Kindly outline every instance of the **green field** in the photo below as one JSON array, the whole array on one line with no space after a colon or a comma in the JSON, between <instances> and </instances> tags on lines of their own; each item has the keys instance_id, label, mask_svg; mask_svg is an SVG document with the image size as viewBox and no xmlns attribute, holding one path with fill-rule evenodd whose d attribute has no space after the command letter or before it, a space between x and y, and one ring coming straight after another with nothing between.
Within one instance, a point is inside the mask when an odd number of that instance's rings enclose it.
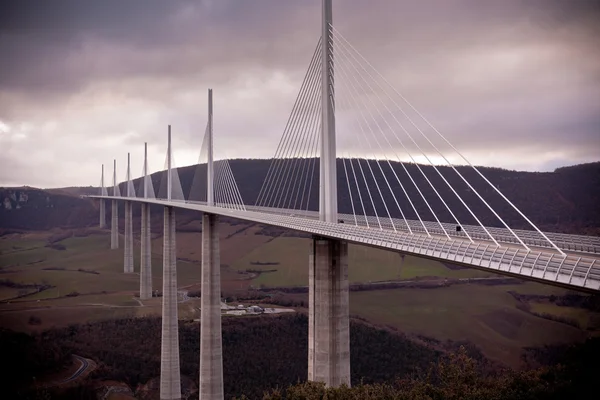
<instances>
[{"instance_id":1,"label":"green field","mask_svg":"<svg viewBox=\"0 0 600 400\"><path fill-rule=\"evenodd\" d=\"M79 293L92 293L139 290L139 246L134 243L134 262L136 273L129 275L123 274L123 242L119 250L109 250L110 239L108 233L104 233L82 237L71 237L60 242L67 250L57 250L39 245L35 247L25 244L30 250L5 252L0 255L0 265L5 271L0 278L22 283L46 283L57 287L28 297L25 300L34 300L59 297L75 291ZM200 281L200 264L178 261L178 282L181 287ZM162 260L161 249L153 249L152 268L154 287L158 289L162 287ZM0 292L0 298L7 298L15 289L3 287ZM80 272L79 269L95 271L100 274ZM3 243L4 247L9 247L7 243Z\"/></svg>"},{"instance_id":2,"label":"green field","mask_svg":"<svg viewBox=\"0 0 600 400\"><path fill-rule=\"evenodd\" d=\"M439 262L411 256L405 256L404 261L398 253L363 246L349 245L349 279L351 283L373 282L424 277L437 277L462 278L492 276L492 274L472 269L451 270ZM267 271L276 269L276 272L264 272L252 281L255 286L263 285L267 287L286 286L308 286L308 267L309 239L292 237L280 237L254 249L231 265L233 269L240 271L253 270ZM256 265L251 262L261 262L278 263L278 265Z\"/></svg>"},{"instance_id":3,"label":"green field","mask_svg":"<svg viewBox=\"0 0 600 400\"><path fill-rule=\"evenodd\" d=\"M572 307L561 306L551 303L545 303L533 302L530 303L532 312L543 314L548 314L560 317L568 318L576 321L582 329L600 329L600 313L592 312L584 309Z\"/></svg>"},{"instance_id":4,"label":"green field","mask_svg":"<svg viewBox=\"0 0 600 400\"><path fill-rule=\"evenodd\" d=\"M359 315L375 323L392 326L407 333L420 334L433 337L439 340L468 340L479 346L487 357L518 366L522 347L580 340L585 337L585 332L571 326L537 317L516 308L516 301L503 286L456 285L448 287L435 289L405 289L359 292L352 292L350 298L350 308L351 314Z\"/></svg>"},{"instance_id":5,"label":"green field","mask_svg":"<svg viewBox=\"0 0 600 400\"><path fill-rule=\"evenodd\" d=\"M43 247L46 243L46 241L39 238L23 237L19 237L17 240L9 238L4 238L0 240L0 255L14 253L34 248Z\"/></svg>"},{"instance_id":6,"label":"green field","mask_svg":"<svg viewBox=\"0 0 600 400\"><path fill-rule=\"evenodd\" d=\"M133 296L139 289L139 245L134 242L134 258L135 274L123 274L123 239L118 250L110 250L110 232L104 231L81 237L70 237L59 242L66 250L58 250L45 246L47 242L41 233L33 240L26 237L0 239L0 267L3 271L0 278L21 284L41 284L54 286L38 293L35 288L14 288L0 285L0 326L23 330L37 330L74 323L121 317L161 315L161 298L155 298L141 302ZM178 260L178 287L196 284L201 281L200 263ZM162 290L162 249L159 240L153 243L152 269L154 290ZM198 301L194 299L179 305L179 318L198 318ZM32 325L28 322L31 317L37 317L42 321L40 325ZM14 298L24 293L32 294L18 299ZM78 292L77 296L65 297L72 292ZM97 272L92 274L78 269Z\"/></svg>"}]
</instances>

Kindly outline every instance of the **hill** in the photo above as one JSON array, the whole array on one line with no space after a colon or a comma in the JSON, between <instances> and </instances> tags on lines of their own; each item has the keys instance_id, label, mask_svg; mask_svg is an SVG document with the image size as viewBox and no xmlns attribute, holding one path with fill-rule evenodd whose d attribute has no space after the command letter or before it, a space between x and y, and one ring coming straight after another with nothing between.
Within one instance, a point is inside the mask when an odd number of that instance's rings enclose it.
<instances>
[{"instance_id":1,"label":"hill","mask_svg":"<svg viewBox=\"0 0 600 400\"><path fill-rule=\"evenodd\" d=\"M480 167L480 172L488 179L527 216L543 230L569 233L590 234L600 234L600 170L600 162L559 168L552 172L526 172L484 167ZM96 225L98 221L97 202L79 198L80 194L98 193L100 189L91 187L42 190L24 187L20 188L0 188L0 229L42 230L57 227L84 227ZM424 219L433 220L424 201L415 201L421 197L404 172L404 166L411 175L442 221L453 222L452 218L426 181L425 176L430 180L463 224L475 223L474 219L431 166L421 165L422 175L414 164L391 163L393 171L386 165L381 165L384 173L377 175L378 184L384 188L386 178L396 194L402 191L394 176L395 172L404 185L418 212ZM271 160L231 159L230 164L245 203L254 205L270 165ZM525 221L469 167L455 167L508 223L511 227L529 229ZM441 174L463 198L468 205L485 224L491 226L500 226L499 222L487 208L450 167L437 167ZM196 190L195 175L204 176L205 169L200 166L189 166L178 169L184 195L194 198ZM342 160L338 160L338 177L339 211L343 213L353 213ZM313 185L308 203L310 209L315 209L318 201L318 172L314 170ZM397 200L408 218L416 219L416 215L407 200L398 196ZM153 184L158 194L165 183L164 172L158 172L152 175ZM379 215L386 215L380 196L372 196ZM362 161L361 166L379 171L377 161ZM307 168L314 160L295 160L298 168ZM195 213L179 211L185 222L197 217ZM383 197L388 205L395 201L388 192L383 191ZM377 193L376 181L368 181L368 188L373 193ZM139 209L134 207L134 218L139 217ZM390 210L393 216L400 217L398 210ZM139 187L141 179L135 179L134 186ZM160 229L160 217L156 221L156 229ZM373 212L372 207L366 206L368 214ZM364 183L361 192L366 193ZM155 209L160 214L160 206ZM125 189L121 183L121 192Z\"/></svg>"}]
</instances>

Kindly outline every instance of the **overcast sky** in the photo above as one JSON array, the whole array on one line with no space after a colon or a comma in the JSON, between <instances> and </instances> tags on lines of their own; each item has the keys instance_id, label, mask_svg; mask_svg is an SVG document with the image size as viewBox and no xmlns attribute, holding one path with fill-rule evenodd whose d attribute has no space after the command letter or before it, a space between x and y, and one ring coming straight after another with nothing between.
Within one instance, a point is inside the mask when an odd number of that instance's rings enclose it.
<instances>
[{"instance_id":1,"label":"overcast sky","mask_svg":"<svg viewBox=\"0 0 600 400\"><path fill-rule=\"evenodd\" d=\"M196 163L206 123L207 87L214 89L215 115L215 152L218 158L273 157L320 34L321 1L237 0L171 1L161 0L45 1L2 1L0 8L0 185L26 185L45 187L99 184L101 163L112 167L112 159L117 157L119 179L123 179L127 151L132 152L132 174L137 177L142 171L143 142L148 141L151 171L162 169L165 157L167 123L172 125L177 165ZM334 25L359 52L474 164L525 170L548 171L560 166L600 160L600 8L598 0L334 0ZM338 110L351 98L341 85L342 72L337 68ZM340 131L339 147L346 143Z\"/></svg>"}]
</instances>

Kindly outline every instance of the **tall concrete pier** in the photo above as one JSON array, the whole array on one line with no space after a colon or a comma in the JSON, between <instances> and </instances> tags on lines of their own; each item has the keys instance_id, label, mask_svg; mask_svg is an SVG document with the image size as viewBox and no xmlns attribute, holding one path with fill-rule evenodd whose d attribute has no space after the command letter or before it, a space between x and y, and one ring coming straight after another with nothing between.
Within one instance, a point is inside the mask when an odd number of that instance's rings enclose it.
<instances>
[{"instance_id":1,"label":"tall concrete pier","mask_svg":"<svg viewBox=\"0 0 600 400\"><path fill-rule=\"evenodd\" d=\"M132 212L132 201L125 201L125 215L124 258L124 273L134 273L133 250L133 235ZM126 196L130 197L134 196L131 192L132 185L130 179L130 155L128 152L127 167Z\"/></svg>"},{"instance_id":2,"label":"tall concrete pier","mask_svg":"<svg viewBox=\"0 0 600 400\"><path fill-rule=\"evenodd\" d=\"M224 398L223 381L221 312L220 304L221 298L220 262L218 222L218 216L204 213L203 217L202 232L202 266L200 336L200 356L199 399L204 400L220 400Z\"/></svg>"},{"instance_id":3,"label":"tall concrete pier","mask_svg":"<svg viewBox=\"0 0 600 400\"><path fill-rule=\"evenodd\" d=\"M100 214L99 219L100 217L99 224L99 228L104 229L106 226L106 219L105 200L100 198L99 207ZM102 164L101 186L101 195L104 196L106 195L106 191L104 183L104 164Z\"/></svg>"},{"instance_id":4,"label":"tall concrete pier","mask_svg":"<svg viewBox=\"0 0 600 400\"><path fill-rule=\"evenodd\" d=\"M119 245L118 228L118 204L116 200L112 200L111 223L111 249L118 249ZM117 196L118 192L118 188L116 178L116 160L114 160L113 188L113 196Z\"/></svg>"},{"instance_id":5,"label":"tall concrete pier","mask_svg":"<svg viewBox=\"0 0 600 400\"><path fill-rule=\"evenodd\" d=\"M105 205L105 201L104 199L100 199L99 208L100 213L99 228L104 229L106 226L106 216Z\"/></svg>"},{"instance_id":6,"label":"tall concrete pier","mask_svg":"<svg viewBox=\"0 0 600 400\"><path fill-rule=\"evenodd\" d=\"M224 399L223 378L221 310L220 306L221 296L220 263L220 248L219 243L218 216L204 213L202 221L202 256L201 289L200 367L199 380L199 399L204 400L220 400ZM207 173L207 205L214 205L213 187L213 149L212 145L213 125L213 114L212 89L208 90L208 150Z\"/></svg>"},{"instance_id":7,"label":"tall concrete pier","mask_svg":"<svg viewBox=\"0 0 600 400\"><path fill-rule=\"evenodd\" d=\"M132 215L132 204L130 201L126 201L124 206L125 212L125 224L124 247L124 273L134 273L133 258L133 238Z\"/></svg>"},{"instance_id":8,"label":"tall concrete pier","mask_svg":"<svg viewBox=\"0 0 600 400\"><path fill-rule=\"evenodd\" d=\"M141 246L140 269L140 299L144 300L152 298L152 281L151 258L151 236L150 213L150 209L148 204L142 202L141 209Z\"/></svg>"},{"instance_id":9,"label":"tall concrete pier","mask_svg":"<svg viewBox=\"0 0 600 400\"><path fill-rule=\"evenodd\" d=\"M116 200L112 200L111 223L111 249L119 249L118 224L118 204Z\"/></svg>"},{"instance_id":10,"label":"tall concrete pier","mask_svg":"<svg viewBox=\"0 0 600 400\"><path fill-rule=\"evenodd\" d=\"M173 207L164 207L164 216L163 255L163 276L162 321L161 360L160 391L160 400L166 400L181 399L181 389L178 330L177 285L175 225L175 213Z\"/></svg>"},{"instance_id":11,"label":"tall concrete pier","mask_svg":"<svg viewBox=\"0 0 600 400\"><path fill-rule=\"evenodd\" d=\"M150 206L146 203L141 203L141 232L140 236L141 246L140 269L140 299L144 300L152 298L152 281L151 258L151 235L150 212ZM149 191L147 168L147 143L145 143L144 150L144 161L143 184L143 197L148 199Z\"/></svg>"},{"instance_id":12,"label":"tall concrete pier","mask_svg":"<svg viewBox=\"0 0 600 400\"><path fill-rule=\"evenodd\" d=\"M163 282L162 317L161 364L160 395L161 400L181 399L181 387L179 353L178 326L177 291L176 250L176 226L175 213L173 207L164 207L163 261ZM171 127L169 124L168 131L167 170L167 199L171 201L171 190L172 186L171 167Z\"/></svg>"},{"instance_id":13,"label":"tall concrete pier","mask_svg":"<svg viewBox=\"0 0 600 400\"><path fill-rule=\"evenodd\" d=\"M309 331L308 380L324 382L328 386L350 385L349 308L348 265L348 243L340 241L316 237L311 242L309 258Z\"/></svg>"}]
</instances>

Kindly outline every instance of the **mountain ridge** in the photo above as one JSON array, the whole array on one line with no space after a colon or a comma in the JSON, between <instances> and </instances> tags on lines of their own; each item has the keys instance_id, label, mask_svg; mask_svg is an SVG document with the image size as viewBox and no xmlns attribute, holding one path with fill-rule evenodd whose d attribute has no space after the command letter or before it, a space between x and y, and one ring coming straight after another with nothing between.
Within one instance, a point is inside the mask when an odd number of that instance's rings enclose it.
<instances>
[{"instance_id":1,"label":"mountain ridge","mask_svg":"<svg viewBox=\"0 0 600 400\"><path fill-rule=\"evenodd\" d=\"M536 172L514 171L492 167L476 168L542 230L584 234L600 234L600 173L600 162L596 162L558 168L551 172ZM98 203L90 199L80 199L78 195L99 193L98 186L39 189L27 187L14 188L0 188L0 228L8 229L42 230L57 227L74 228L92 226L98 224ZM431 181L462 223L475 223L469 213L444 183L441 177L445 178L465 200L486 225L501 226L484 206L454 172L450 167L437 166L438 174L431 166L395 163L389 163L376 178L361 187L361 192L368 188L377 194L377 182L383 187L386 177L390 183L394 179L392 169L398 173L401 181L407 182L404 168L409 171L442 222L455 222L426 182L425 176ZM272 160L254 159L234 159L229 161L232 171L245 204L254 204ZM531 229L517 214L490 189L471 167L457 166L456 168L507 222L512 228ZM343 160L338 159L338 178L339 212L352 214L350 196L343 171ZM206 165L194 165L178 169L183 192L187 195L194 189L195 175L203 176ZM375 195L372 208L366 212L372 215L374 206L379 216L386 215L381 197L389 204L393 204L391 196L385 193L380 197ZM318 168L315 168L309 205L309 209L315 209L318 202ZM150 175L157 193L164 189L166 172L162 171ZM406 200L398 199L400 206L405 208L406 218L416 219ZM362 166L377 170L384 162L360 160ZM421 215L425 216L428 211L424 204L414 206ZM315 159L294 160L302 168ZM418 192L405 184L411 198L418 198ZM137 189L141 182L141 177L132 181ZM393 190L399 194L400 187L391 183ZM401 217L397 211L389 210L393 217ZM120 191L124 193L125 183L120 183ZM107 207L107 221L111 208Z\"/></svg>"}]
</instances>

